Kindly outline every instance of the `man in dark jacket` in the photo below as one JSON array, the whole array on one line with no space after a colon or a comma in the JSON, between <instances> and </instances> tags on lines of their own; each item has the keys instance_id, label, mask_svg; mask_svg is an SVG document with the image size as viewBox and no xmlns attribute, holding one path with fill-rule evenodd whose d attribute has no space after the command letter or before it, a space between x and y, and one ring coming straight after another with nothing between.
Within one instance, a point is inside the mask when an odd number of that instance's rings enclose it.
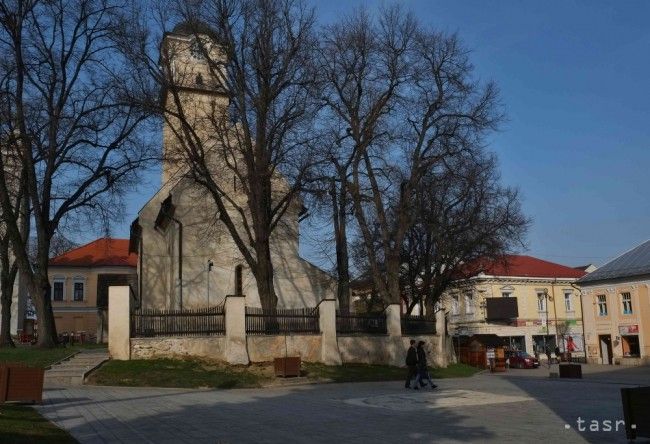
<instances>
[{"instance_id":1,"label":"man in dark jacket","mask_svg":"<svg viewBox=\"0 0 650 444\"><path fill-rule=\"evenodd\" d=\"M408 369L407 378L405 384L405 388L411 388L410 384L412 379L417 376L418 372L417 368L418 360L417 355L417 351L415 345L415 340L410 340L410 346L407 352L405 363ZM417 381L414 388L418 390Z\"/></svg>"},{"instance_id":2,"label":"man in dark jacket","mask_svg":"<svg viewBox=\"0 0 650 444\"><path fill-rule=\"evenodd\" d=\"M432 389L437 387L433 382L429 374L428 370L426 352L424 348L425 341L419 341L417 348L417 360L418 374L416 380L416 389L418 384L422 387L426 386L423 381L425 379L428 381Z\"/></svg>"}]
</instances>

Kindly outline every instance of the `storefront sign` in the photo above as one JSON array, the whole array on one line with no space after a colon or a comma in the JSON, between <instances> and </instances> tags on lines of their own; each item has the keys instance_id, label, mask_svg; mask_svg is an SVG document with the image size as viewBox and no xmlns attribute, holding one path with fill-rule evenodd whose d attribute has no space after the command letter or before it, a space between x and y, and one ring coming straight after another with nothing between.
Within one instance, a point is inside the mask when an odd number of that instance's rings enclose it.
<instances>
[{"instance_id":1,"label":"storefront sign","mask_svg":"<svg viewBox=\"0 0 650 444\"><path fill-rule=\"evenodd\" d=\"M638 324L633 324L635 325L623 325L619 326L619 334L621 335L638 334L639 332Z\"/></svg>"}]
</instances>

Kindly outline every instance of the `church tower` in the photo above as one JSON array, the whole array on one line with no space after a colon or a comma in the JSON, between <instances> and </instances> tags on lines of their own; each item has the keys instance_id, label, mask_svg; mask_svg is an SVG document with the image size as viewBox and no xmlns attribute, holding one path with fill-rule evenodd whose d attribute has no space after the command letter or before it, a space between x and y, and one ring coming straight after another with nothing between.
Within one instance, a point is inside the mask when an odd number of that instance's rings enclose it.
<instances>
[{"instance_id":1,"label":"church tower","mask_svg":"<svg viewBox=\"0 0 650 444\"><path fill-rule=\"evenodd\" d=\"M219 45L215 34L206 24L199 22L182 22L174 27L172 32L166 33L162 42L160 59L163 70L167 76L167 84L162 92L166 109L172 111L164 116L163 139L163 165L162 180L163 184L172 179L181 171L184 163L184 150L188 144L195 143L194 137L200 140L204 149L209 147L216 127L215 120L224 116L227 111L229 100L214 70L225 60L225 55ZM191 134L187 134L177 118L172 115L176 110L184 115L184 119L192 129ZM225 68L220 72L225 74Z\"/></svg>"}]
</instances>

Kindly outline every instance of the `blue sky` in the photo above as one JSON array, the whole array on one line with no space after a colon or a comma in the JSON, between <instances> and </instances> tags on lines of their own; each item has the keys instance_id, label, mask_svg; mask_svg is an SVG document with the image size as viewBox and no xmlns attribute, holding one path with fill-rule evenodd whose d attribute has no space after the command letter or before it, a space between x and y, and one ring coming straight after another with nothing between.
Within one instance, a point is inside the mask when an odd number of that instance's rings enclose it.
<instances>
[{"instance_id":1,"label":"blue sky","mask_svg":"<svg viewBox=\"0 0 650 444\"><path fill-rule=\"evenodd\" d=\"M534 220L528 238L528 254L568 265L577 265L590 262L600 264L650 237L650 195L648 191L650 156L650 27L646 24L650 13L650 2L640 1L613 2L583 1L534 2L530 1L402 1L424 24L457 34L472 51L472 60L479 78L497 81L508 118L501 131L492 137L490 148L498 154L504 183L521 189L524 212ZM158 173L148 173L144 185L130 194L126 220L114 227L113 235L127 237L129 223L158 186ZM322 22L328 22L356 7L375 9L383 3L370 1L330 0L314 2ZM327 265L315 247L314 233L306 233L302 253L308 260Z\"/></svg>"}]
</instances>

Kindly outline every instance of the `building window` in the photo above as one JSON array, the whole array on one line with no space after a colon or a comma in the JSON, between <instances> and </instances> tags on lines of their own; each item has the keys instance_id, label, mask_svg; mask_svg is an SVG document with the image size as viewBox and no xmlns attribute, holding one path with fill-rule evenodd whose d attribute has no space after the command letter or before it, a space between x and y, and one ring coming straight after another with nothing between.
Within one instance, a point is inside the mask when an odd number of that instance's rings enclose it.
<instances>
[{"instance_id":1,"label":"building window","mask_svg":"<svg viewBox=\"0 0 650 444\"><path fill-rule=\"evenodd\" d=\"M73 301L78 301L76 302L83 301L84 299L84 292L85 288L84 281L82 278L75 278L73 285Z\"/></svg>"},{"instance_id":2,"label":"building window","mask_svg":"<svg viewBox=\"0 0 650 444\"><path fill-rule=\"evenodd\" d=\"M196 39L192 42L192 43L190 47L190 51L192 58L199 60L203 59L204 56L204 52L202 43Z\"/></svg>"},{"instance_id":3,"label":"building window","mask_svg":"<svg viewBox=\"0 0 650 444\"><path fill-rule=\"evenodd\" d=\"M459 299L458 295L453 295L452 298L452 315L458 315L459 313Z\"/></svg>"},{"instance_id":4,"label":"building window","mask_svg":"<svg viewBox=\"0 0 650 444\"><path fill-rule=\"evenodd\" d=\"M466 293L465 296L465 313L468 314L473 314L474 303L473 302L473 297L471 293Z\"/></svg>"},{"instance_id":5,"label":"building window","mask_svg":"<svg viewBox=\"0 0 650 444\"><path fill-rule=\"evenodd\" d=\"M625 336L621 336L622 342L623 355L626 357L640 357L640 350L639 337L636 335L627 335Z\"/></svg>"},{"instance_id":6,"label":"building window","mask_svg":"<svg viewBox=\"0 0 650 444\"><path fill-rule=\"evenodd\" d=\"M607 306L606 295L599 295L597 296L598 310L599 316L607 316L608 314Z\"/></svg>"},{"instance_id":7,"label":"building window","mask_svg":"<svg viewBox=\"0 0 650 444\"><path fill-rule=\"evenodd\" d=\"M567 313L572 312L574 311L573 302L572 296L573 296L572 292L568 291L567 290L564 294L565 310Z\"/></svg>"},{"instance_id":8,"label":"building window","mask_svg":"<svg viewBox=\"0 0 650 444\"><path fill-rule=\"evenodd\" d=\"M55 301L62 301L64 300L64 296L65 280L63 279L56 279L56 277L53 283L53 288L52 299Z\"/></svg>"},{"instance_id":9,"label":"building window","mask_svg":"<svg viewBox=\"0 0 650 444\"><path fill-rule=\"evenodd\" d=\"M241 296L243 293L243 287L242 278L243 266L241 265L237 265L235 269L235 295Z\"/></svg>"},{"instance_id":10,"label":"building window","mask_svg":"<svg viewBox=\"0 0 650 444\"><path fill-rule=\"evenodd\" d=\"M537 292L537 297L538 311L541 312L546 312L546 294L541 292Z\"/></svg>"},{"instance_id":11,"label":"building window","mask_svg":"<svg viewBox=\"0 0 650 444\"><path fill-rule=\"evenodd\" d=\"M511 297L512 295L512 291L502 291L502 292L501 296L504 297Z\"/></svg>"},{"instance_id":12,"label":"building window","mask_svg":"<svg viewBox=\"0 0 650 444\"><path fill-rule=\"evenodd\" d=\"M622 300L622 304L623 314L628 315L632 314L633 312L632 306L631 295L629 292L626 292L621 294Z\"/></svg>"}]
</instances>

